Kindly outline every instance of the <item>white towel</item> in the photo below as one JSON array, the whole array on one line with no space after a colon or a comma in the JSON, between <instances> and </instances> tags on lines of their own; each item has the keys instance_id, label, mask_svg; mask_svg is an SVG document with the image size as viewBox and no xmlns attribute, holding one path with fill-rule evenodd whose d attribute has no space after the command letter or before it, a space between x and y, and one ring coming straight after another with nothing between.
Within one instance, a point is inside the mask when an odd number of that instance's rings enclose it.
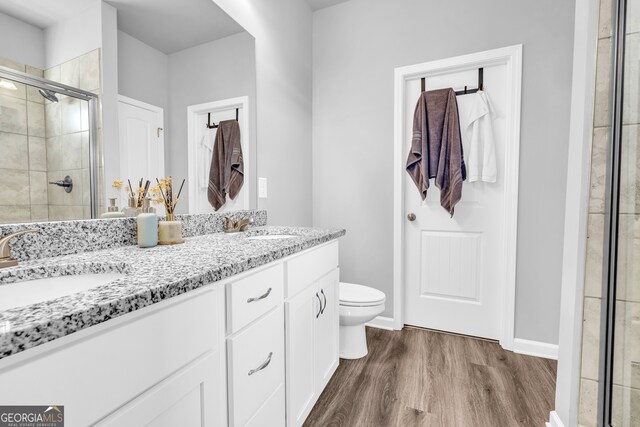
<instances>
[{"instance_id":1,"label":"white towel","mask_svg":"<svg viewBox=\"0 0 640 427\"><path fill-rule=\"evenodd\" d=\"M206 129L204 132L200 142L200 155L199 155L201 166L198 179L200 189L207 190L208 187L210 167L213 153L214 142L217 129Z\"/></svg>"},{"instance_id":2,"label":"white towel","mask_svg":"<svg viewBox=\"0 0 640 427\"><path fill-rule=\"evenodd\" d=\"M497 171L495 145L495 140L493 132L493 121L496 116L485 91L479 91L474 94L459 96L458 101L459 113L464 151L468 157L465 161L467 168L467 177L469 182L480 181L495 183L497 178Z\"/></svg>"}]
</instances>

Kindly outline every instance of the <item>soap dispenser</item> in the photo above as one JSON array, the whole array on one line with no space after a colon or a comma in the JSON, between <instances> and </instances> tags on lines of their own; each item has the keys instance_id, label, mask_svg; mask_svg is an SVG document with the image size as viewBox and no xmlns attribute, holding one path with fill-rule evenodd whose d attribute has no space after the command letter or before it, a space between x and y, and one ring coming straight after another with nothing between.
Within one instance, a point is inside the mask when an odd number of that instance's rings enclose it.
<instances>
[{"instance_id":1,"label":"soap dispenser","mask_svg":"<svg viewBox=\"0 0 640 427\"><path fill-rule=\"evenodd\" d=\"M128 199L128 206L125 208L123 208L122 213L123 213L125 217L136 217L139 212L137 207L135 198L131 195Z\"/></svg>"},{"instance_id":2,"label":"soap dispenser","mask_svg":"<svg viewBox=\"0 0 640 427\"><path fill-rule=\"evenodd\" d=\"M143 201L143 205L142 212L136 217L137 229L137 243L140 248L147 248L156 246L158 243L158 216L154 213L150 213L150 200L146 197Z\"/></svg>"},{"instance_id":3,"label":"soap dispenser","mask_svg":"<svg viewBox=\"0 0 640 427\"><path fill-rule=\"evenodd\" d=\"M116 205L116 198L109 198L110 205L109 206L107 210L107 212L101 214L101 218L120 218L125 216L125 214L124 213L119 211L118 207Z\"/></svg>"}]
</instances>

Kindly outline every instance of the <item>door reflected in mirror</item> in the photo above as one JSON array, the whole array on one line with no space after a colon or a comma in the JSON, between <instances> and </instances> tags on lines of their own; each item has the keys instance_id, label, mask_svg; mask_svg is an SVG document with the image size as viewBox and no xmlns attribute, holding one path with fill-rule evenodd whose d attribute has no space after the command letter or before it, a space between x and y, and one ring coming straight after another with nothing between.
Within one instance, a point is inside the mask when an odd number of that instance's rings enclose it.
<instances>
[{"instance_id":1,"label":"door reflected in mirror","mask_svg":"<svg viewBox=\"0 0 640 427\"><path fill-rule=\"evenodd\" d=\"M13 46L0 48L0 132L0 223L12 223L96 218L106 211L109 198L115 198L119 211L128 205L127 181L131 180L134 194L141 179L152 181L171 176L176 182L187 180L176 213L214 212L209 200L208 177L211 172L213 147L219 130L205 127L209 112L214 121L235 120L237 107L244 178L241 191L232 201L228 193L219 211L256 207L255 179L256 127L255 101L256 91L255 42L252 36L210 0L193 0L159 3L148 0L87 1L71 0L59 1L31 0L27 3L0 4L0 37L16 40ZM56 85L97 95L95 122L92 128L90 101L56 91ZM35 81L16 78L14 71L31 76ZM225 164L218 162L219 172L224 173ZM158 213L163 214L162 205L158 203ZM44 12L34 15L34 7ZM116 180L125 183L117 189Z\"/></svg>"}]
</instances>

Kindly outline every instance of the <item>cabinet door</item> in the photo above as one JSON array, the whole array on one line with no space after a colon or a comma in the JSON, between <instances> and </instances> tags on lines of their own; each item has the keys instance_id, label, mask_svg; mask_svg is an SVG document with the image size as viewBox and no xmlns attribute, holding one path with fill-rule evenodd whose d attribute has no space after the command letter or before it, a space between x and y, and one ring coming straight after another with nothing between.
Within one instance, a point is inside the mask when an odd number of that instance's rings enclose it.
<instances>
[{"instance_id":1,"label":"cabinet door","mask_svg":"<svg viewBox=\"0 0 640 427\"><path fill-rule=\"evenodd\" d=\"M166 427L180 426L189 427L213 427L222 425L219 413L227 409L219 406L219 393L224 380L215 374L219 372L219 351L207 355L187 366L149 390L95 425L99 426L136 427L141 426Z\"/></svg>"},{"instance_id":2,"label":"cabinet door","mask_svg":"<svg viewBox=\"0 0 640 427\"><path fill-rule=\"evenodd\" d=\"M318 281L317 288L320 294L322 305L321 315L316 319L315 326L315 359L316 390L319 395L327 384L338 366L339 360L339 305L338 292L339 270L336 269L325 276Z\"/></svg>"},{"instance_id":3,"label":"cabinet door","mask_svg":"<svg viewBox=\"0 0 640 427\"><path fill-rule=\"evenodd\" d=\"M286 320L286 342L287 352L286 375L287 426L292 427L302 425L312 408L317 398L315 382L314 355L314 330L316 318L320 310L319 297L316 295L320 292L316 286L310 286L295 297L285 302Z\"/></svg>"}]
</instances>

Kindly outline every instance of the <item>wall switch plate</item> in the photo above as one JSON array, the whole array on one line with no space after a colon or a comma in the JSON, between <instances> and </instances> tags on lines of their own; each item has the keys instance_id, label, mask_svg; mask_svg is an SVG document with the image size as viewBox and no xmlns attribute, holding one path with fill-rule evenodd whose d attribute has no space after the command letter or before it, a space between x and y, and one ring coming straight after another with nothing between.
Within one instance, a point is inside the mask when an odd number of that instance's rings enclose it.
<instances>
[{"instance_id":1,"label":"wall switch plate","mask_svg":"<svg viewBox=\"0 0 640 427\"><path fill-rule=\"evenodd\" d=\"M267 198L267 178L259 177L258 182L258 197L261 198Z\"/></svg>"}]
</instances>

